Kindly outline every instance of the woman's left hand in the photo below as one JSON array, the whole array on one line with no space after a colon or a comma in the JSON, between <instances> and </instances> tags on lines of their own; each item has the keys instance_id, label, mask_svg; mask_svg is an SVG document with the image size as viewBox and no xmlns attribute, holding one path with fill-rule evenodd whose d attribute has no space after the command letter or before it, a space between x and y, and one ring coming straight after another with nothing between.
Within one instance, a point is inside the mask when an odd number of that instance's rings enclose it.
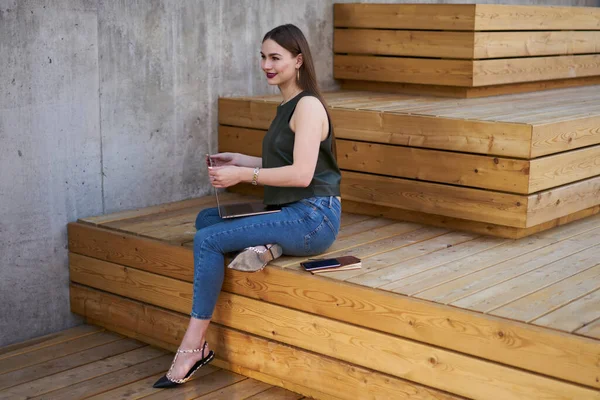
<instances>
[{"instance_id":1,"label":"woman's left hand","mask_svg":"<svg viewBox=\"0 0 600 400\"><path fill-rule=\"evenodd\" d=\"M215 167L209 168L209 177L212 185L216 188L224 188L232 186L237 184L241 182L240 173L240 168L236 166L223 166L221 167Z\"/></svg>"}]
</instances>

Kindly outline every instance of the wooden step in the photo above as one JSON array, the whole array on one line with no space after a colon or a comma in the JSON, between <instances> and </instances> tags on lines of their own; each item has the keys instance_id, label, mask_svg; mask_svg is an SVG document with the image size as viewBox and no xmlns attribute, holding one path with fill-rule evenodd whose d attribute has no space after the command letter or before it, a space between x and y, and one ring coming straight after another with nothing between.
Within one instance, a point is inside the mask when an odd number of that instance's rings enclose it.
<instances>
[{"instance_id":1,"label":"wooden step","mask_svg":"<svg viewBox=\"0 0 600 400\"><path fill-rule=\"evenodd\" d=\"M334 78L344 80L343 87L366 90L379 86L382 90L413 93L420 89L429 94L458 97L470 97L533 91L553 87L587 84L586 78L597 79L600 75L600 11L591 7L550 7L476 4L470 5L426 4L336 4L334 8ZM491 90L470 90L483 87Z\"/></svg>"},{"instance_id":2,"label":"wooden step","mask_svg":"<svg viewBox=\"0 0 600 400\"><path fill-rule=\"evenodd\" d=\"M299 258L283 258L278 260L261 273L249 274L228 270L214 321L224 329L214 334L229 337L229 329L242 331L240 346L247 348L248 341L282 351L288 357L304 357L309 352L318 358L302 358L310 365L320 365L319 372L353 369L377 378L380 371L397 389L439 395L435 388L471 398L491 398L485 394L493 387L499 398L538 398L530 390L552 391L548 398L567 398L572 395L593 399L597 392L584 387L596 387L597 369L594 356L597 342L570 334L445 306L359 285L341 282L334 277L313 276L298 269ZM193 271L191 249L185 246L132 235L100 225L78 223L69 225L69 239L72 293L83 293L73 310L86 316L89 321L168 349L178 342L187 317L181 315L177 330L166 316L152 314L155 307L185 314L189 312ZM325 256L355 254L363 259L364 267L371 269L370 258L379 263L403 258L396 251L426 251L429 247L427 240L439 241L438 249L453 250L444 243L451 243L469 253L518 244L493 238L482 240L476 247L477 237L456 233L454 241L435 239L446 231L403 223L376 225L346 219L339 238ZM239 358L225 360L241 368L260 371L274 380L286 378L278 374L275 365L264 367L271 360L241 354L233 337L220 352ZM587 222L539 239L539 249L599 226ZM355 343L390 343L390 350L353 345L346 337L364 338ZM297 376L290 384L311 387L312 377ZM325 385L318 388L327 395L342 398L353 398L336 392L328 392ZM472 385L457 384L468 377L474 381ZM131 301L139 302L138 311L131 311ZM365 389L346 382L354 392ZM381 384L385 394L394 389ZM297 353L286 353L287 345ZM391 349L405 349L399 355ZM106 304L94 307L94 301ZM135 218L127 219L135 226Z\"/></svg>"}]
</instances>

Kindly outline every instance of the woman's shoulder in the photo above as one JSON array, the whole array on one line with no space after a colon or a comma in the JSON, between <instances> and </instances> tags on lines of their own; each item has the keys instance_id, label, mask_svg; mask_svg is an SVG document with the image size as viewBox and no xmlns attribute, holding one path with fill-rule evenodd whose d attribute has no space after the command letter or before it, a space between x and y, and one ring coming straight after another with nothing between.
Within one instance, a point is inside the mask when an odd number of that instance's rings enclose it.
<instances>
[{"instance_id":1,"label":"woman's shoulder","mask_svg":"<svg viewBox=\"0 0 600 400\"><path fill-rule=\"evenodd\" d=\"M306 93L297 103L296 110L302 113L321 114L325 114L325 108L319 98L314 95L310 93Z\"/></svg>"}]
</instances>

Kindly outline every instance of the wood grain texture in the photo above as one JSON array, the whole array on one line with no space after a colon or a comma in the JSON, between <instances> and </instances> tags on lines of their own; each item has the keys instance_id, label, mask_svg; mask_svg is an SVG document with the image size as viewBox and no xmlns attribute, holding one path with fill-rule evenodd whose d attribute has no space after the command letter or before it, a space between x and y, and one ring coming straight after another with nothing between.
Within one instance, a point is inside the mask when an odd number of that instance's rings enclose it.
<instances>
[{"instance_id":1,"label":"wood grain texture","mask_svg":"<svg viewBox=\"0 0 600 400\"><path fill-rule=\"evenodd\" d=\"M489 60L477 60L473 62L472 73L472 86L485 86L545 80L551 80L600 75L600 55L595 54L591 55L574 55L522 58L499 59ZM428 83L426 82L413 82L417 83ZM344 79L349 77L340 76ZM430 83L439 83L433 81Z\"/></svg>"},{"instance_id":2,"label":"wood grain texture","mask_svg":"<svg viewBox=\"0 0 600 400\"><path fill-rule=\"evenodd\" d=\"M581 272L552 284L491 311L490 313L494 315L521 320L529 322L544 315L556 310L577 298L584 296L600 288L600 264Z\"/></svg>"},{"instance_id":3,"label":"wood grain texture","mask_svg":"<svg viewBox=\"0 0 600 400\"><path fill-rule=\"evenodd\" d=\"M212 323L207 334L207 339L220 359L232 364L255 370L260 369L261 373L275 377L281 381L304 386L315 387L326 394L342 399L354 399L358 396L379 396L383 398L443 400L457 399L453 395L446 394L409 382L316 354L234 330ZM135 331L151 337L160 337L176 346L187 324L188 316L164 310L128 299L79 286L71 286L71 299L74 311L87 317L92 316L97 322L120 325L128 331ZM300 369L303 373L297 374Z\"/></svg>"},{"instance_id":4,"label":"wood grain texture","mask_svg":"<svg viewBox=\"0 0 600 400\"><path fill-rule=\"evenodd\" d=\"M139 348L144 347L143 343L125 338L110 343L98 346L61 357L60 355L53 359L16 370L0 375L0 392L8 388L19 385L59 373L109 357Z\"/></svg>"},{"instance_id":5,"label":"wood grain texture","mask_svg":"<svg viewBox=\"0 0 600 400\"><path fill-rule=\"evenodd\" d=\"M594 361L587 362L583 354L594 354L595 343L582 341L578 338L505 320L481 316L457 309L444 307L354 285L341 284L322 277L314 277L298 272L269 267L263 273L250 275L227 270L224 291L231 292L339 320L469 354L473 354L488 359L593 386L595 378L585 378L585 371L593 370ZM106 260L111 253L111 238L107 236L105 241L93 241L98 244L98 249L93 253L95 258ZM189 274L185 281L191 281L192 262L191 249L186 249L190 255L178 261ZM146 264L135 257L127 256L118 261L124 265L143 268ZM329 293L326 297L305 296L303 290L308 287L316 292ZM94 227L82 226L92 238L99 232ZM167 260L174 257L167 246L160 252ZM141 238L129 237L133 249ZM122 239L120 234L112 233L112 239L118 242ZM132 249L124 255L136 254ZM448 324L444 321L457 321ZM558 357L562 363L555 362Z\"/></svg>"},{"instance_id":6,"label":"wood grain texture","mask_svg":"<svg viewBox=\"0 0 600 400\"><path fill-rule=\"evenodd\" d=\"M592 7L577 7L510 5L486 4L476 4L476 16L474 30L481 30L600 30L600 9Z\"/></svg>"},{"instance_id":7,"label":"wood grain texture","mask_svg":"<svg viewBox=\"0 0 600 400\"><path fill-rule=\"evenodd\" d=\"M496 192L396 178L382 177L363 173L349 172L342 172L341 192L344 199L390 207L394 207L464 219L516 227L526 227L526 213L528 200L526 196Z\"/></svg>"},{"instance_id":8,"label":"wood grain texture","mask_svg":"<svg viewBox=\"0 0 600 400\"><path fill-rule=\"evenodd\" d=\"M600 288L558 309L532 321L533 324L564 330L573 331L577 331L596 319L600 318Z\"/></svg>"},{"instance_id":9,"label":"wood grain texture","mask_svg":"<svg viewBox=\"0 0 600 400\"><path fill-rule=\"evenodd\" d=\"M514 239L522 238L560 226L575 221L595 215L600 213L600 206L595 206L540 224L527 228L519 228L501 225L468 220L429 213L420 212L393 207L383 206L343 199L343 208L345 212L358 213L369 215L419 223L436 226L448 229L462 230L499 237Z\"/></svg>"},{"instance_id":10,"label":"wood grain texture","mask_svg":"<svg viewBox=\"0 0 600 400\"><path fill-rule=\"evenodd\" d=\"M334 27L360 28L397 29L465 30L470 31L475 29L475 5L462 5L388 4L334 4Z\"/></svg>"},{"instance_id":11,"label":"wood grain texture","mask_svg":"<svg viewBox=\"0 0 600 400\"><path fill-rule=\"evenodd\" d=\"M531 157L537 157L568 150L600 143L600 116L594 115L592 116L586 116L549 123L532 125Z\"/></svg>"},{"instance_id":12,"label":"wood grain texture","mask_svg":"<svg viewBox=\"0 0 600 400\"><path fill-rule=\"evenodd\" d=\"M600 31L522 31L520 32L474 32L474 46L473 58L477 59L494 58L539 56L552 55L587 54L600 53Z\"/></svg>"},{"instance_id":13,"label":"wood grain texture","mask_svg":"<svg viewBox=\"0 0 600 400\"><path fill-rule=\"evenodd\" d=\"M348 55L334 55L334 79L346 79L367 80L383 82L403 82L421 84L428 84L469 87L474 86L490 85L493 80L489 76L499 74L496 70L500 67L494 64L475 67L473 61L461 60L414 58ZM483 75L488 75L487 79L481 79ZM477 74L476 84L474 81Z\"/></svg>"},{"instance_id":14,"label":"wood grain texture","mask_svg":"<svg viewBox=\"0 0 600 400\"><path fill-rule=\"evenodd\" d=\"M463 298L453 303L454 306L488 313L505 305L552 284L582 272L600 263L600 246L596 246L565 256L557 254L560 259L533 270L529 271ZM579 297L575 289L571 294L572 299ZM596 286L600 288L600 278L596 282Z\"/></svg>"},{"instance_id":15,"label":"wood grain texture","mask_svg":"<svg viewBox=\"0 0 600 400\"><path fill-rule=\"evenodd\" d=\"M472 32L369 29L334 29L334 53L444 58L457 59L480 59L499 58L600 53L600 31L556 31Z\"/></svg>"},{"instance_id":16,"label":"wood grain texture","mask_svg":"<svg viewBox=\"0 0 600 400\"><path fill-rule=\"evenodd\" d=\"M491 363L418 344L365 329L288 309L239 296L222 293L213 316L213 322L232 328L244 331L382 372L471 398L484 399L492 391L497 399L537 398L540 394L559 399L578 394L576 388L558 384L554 381L527 374ZM164 308L187 313L189 308L176 305L182 288L171 279L129 268L127 277L118 286L115 282L122 273L122 267L108 263L97 264L97 260L87 259L85 267L70 265L74 282L87 285L107 292L129 297ZM144 282L143 287L166 288L166 292L157 297L147 294L147 289L142 290L139 282ZM377 343L376 347L347 344L342 338L351 337L355 343ZM192 284L186 284L186 294L191 296ZM590 394L583 390L579 395L586 396Z\"/></svg>"},{"instance_id":17,"label":"wood grain texture","mask_svg":"<svg viewBox=\"0 0 600 400\"><path fill-rule=\"evenodd\" d=\"M337 140L338 163L341 169L359 172L443 183L523 194L529 193L529 161L523 160L429 150L354 141ZM597 167L600 170L600 155ZM587 171L587 174L600 171ZM542 182L537 186L542 186L546 182ZM579 174L585 176L585 172Z\"/></svg>"},{"instance_id":18,"label":"wood grain texture","mask_svg":"<svg viewBox=\"0 0 600 400\"><path fill-rule=\"evenodd\" d=\"M600 76L592 76L544 81L524 82L501 85L473 87L448 86L406 83L390 82L380 82L356 80L341 80L341 88L345 90L360 90L364 91L420 95L418 96L428 95L440 97L457 98L480 98L543 91L564 88L568 88L591 85L596 85L600 83Z\"/></svg>"},{"instance_id":19,"label":"wood grain texture","mask_svg":"<svg viewBox=\"0 0 600 400\"><path fill-rule=\"evenodd\" d=\"M390 30L372 29L334 29L333 53L343 53L377 55L445 58L472 59L475 46L474 39L475 35L471 32Z\"/></svg>"},{"instance_id":20,"label":"wood grain texture","mask_svg":"<svg viewBox=\"0 0 600 400\"><path fill-rule=\"evenodd\" d=\"M64 342L52 345L45 348L41 348L30 352L20 354L0 360L0 374L3 374L41 363L54 359L60 356L64 356L82 351L94 347L99 346L120 340L122 336L109 332L100 331L94 334L80 337Z\"/></svg>"},{"instance_id":21,"label":"wood grain texture","mask_svg":"<svg viewBox=\"0 0 600 400\"><path fill-rule=\"evenodd\" d=\"M554 155L539 158L531 161L530 166L529 193L539 192L538 191L555 187L565 184L600 175L600 145L597 145Z\"/></svg>"},{"instance_id":22,"label":"wood grain texture","mask_svg":"<svg viewBox=\"0 0 600 400\"><path fill-rule=\"evenodd\" d=\"M76 338L90 335L101 331L100 328L88 325L82 325L70 329L21 342L6 346L0 347L0 360L3 359L26 353L50 346L68 341Z\"/></svg>"},{"instance_id":23,"label":"wood grain texture","mask_svg":"<svg viewBox=\"0 0 600 400\"><path fill-rule=\"evenodd\" d=\"M527 204L527 228L542 223L564 216L598 205L600 201L600 175L580 181L530 195Z\"/></svg>"}]
</instances>

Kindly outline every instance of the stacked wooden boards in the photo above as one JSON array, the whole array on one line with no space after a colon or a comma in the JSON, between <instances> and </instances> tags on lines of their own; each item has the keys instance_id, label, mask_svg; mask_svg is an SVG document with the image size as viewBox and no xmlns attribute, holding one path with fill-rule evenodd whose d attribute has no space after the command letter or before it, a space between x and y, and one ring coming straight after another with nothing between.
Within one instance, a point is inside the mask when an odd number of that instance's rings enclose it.
<instances>
[{"instance_id":1,"label":"stacked wooden boards","mask_svg":"<svg viewBox=\"0 0 600 400\"><path fill-rule=\"evenodd\" d=\"M573 299L565 311L588 310L565 325L555 324L562 318L547 318L537 326L422 300L358 283L355 278L346 282L333 277L313 276L299 269L300 258L282 257L259 273L249 274L228 270L207 339L219 358L218 366L319 399L399 399L456 400L468 398L486 400L561 399L600 399L598 309L599 279L586 269L588 295L572 279L559 285L565 290L548 307L548 317L561 312L555 305ZM87 219L69 225L69 238L72 311L85 316L88 322L170 350L178 345L186 328L192 297L194 219L199 209L215 205L212 196ZM579 250L586 252L587 264L598 263L598 218L584 220L526 240L506 240L366 216L343 214L339 238L324 256L354 254L364 259L364 271L346 271L355 273L391 270L407 273L406 262L423 265L467 263L482 286L502 270L505 277L523 262L519 255L529 257L528 268L549 264ZM247 200L239 195L225 194L225 202ZM480 277L484 267L495 270L486 277ZM546 304L537 304L538 314ZM507 261L493 267L494 262Z\"/></svg>"},{"instance_id":2,"label":"stacked wooden boards","mask_svg":"<svg viewBox=\"0 0 600 400\"><path fill-rule=\"evenodd\" d=\"M585 87L475 99L454 99L368 92L339 91L326 94L337 139L338 162L343 171L342 188L343 206L346 211L372 214L513 238L526 236L598 212L600 201L600 86ZM245 153L260 156L262 139L281 99L276 96L253 98L220 98L219 103L219 150Z\"/></svg>"},{"instance_id":3,"label":"stacked wooden boards","mask_svg":"<svg viewBox=\"0 0 600 400\"><path fill-rule=\"evenodd\" d=\"M600 9L589 7L557 7L489 4L334 4L334 77L343 80L343 88L353 89L427 93L455 97L476 97L600 83Z\"/></svg>"}]
</instances>

